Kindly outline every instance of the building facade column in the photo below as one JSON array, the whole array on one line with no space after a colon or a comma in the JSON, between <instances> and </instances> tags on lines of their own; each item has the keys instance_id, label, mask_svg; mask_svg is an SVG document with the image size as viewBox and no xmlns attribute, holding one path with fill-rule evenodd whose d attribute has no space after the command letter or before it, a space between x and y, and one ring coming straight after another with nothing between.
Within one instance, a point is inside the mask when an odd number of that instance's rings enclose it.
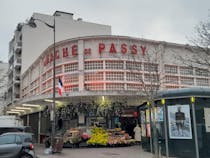
<instances>
[{"instance_id":1,"label":"building facade column","mask_svg":"<svg viewBox=\"0 0 210 158\"><path fill-rule=\"evenodd\" d=\"M84 46L84 42L83 40L79 40L78 43L78 71L79 75L78 73L79 79L79 91L83 91L84 89L84 52L83 54Z\"/></svg>"}]
</instances>

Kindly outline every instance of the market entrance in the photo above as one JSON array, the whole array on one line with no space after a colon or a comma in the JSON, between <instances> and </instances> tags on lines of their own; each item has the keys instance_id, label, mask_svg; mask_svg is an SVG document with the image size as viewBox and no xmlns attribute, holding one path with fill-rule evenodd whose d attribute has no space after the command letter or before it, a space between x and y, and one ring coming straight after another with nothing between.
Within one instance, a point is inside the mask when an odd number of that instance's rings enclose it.
<instances>
[{"instance_id":1,"label":"market entrance","mask_svg":"<svg viewBox=\"0 0 210 158\"><path fill-rule=\"evenodd\" d=\"M133 132L135 125L136 127L136 118L132 117L120 117L120 121L122 130L123 130L127 133L133 138L134 138L134 130Z\"/></svg>"}]
</instances>

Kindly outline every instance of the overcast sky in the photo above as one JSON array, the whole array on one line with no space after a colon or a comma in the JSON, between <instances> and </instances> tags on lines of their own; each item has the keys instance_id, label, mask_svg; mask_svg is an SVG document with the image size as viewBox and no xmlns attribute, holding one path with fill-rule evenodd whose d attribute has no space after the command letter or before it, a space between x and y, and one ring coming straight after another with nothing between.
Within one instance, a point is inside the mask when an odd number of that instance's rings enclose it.
<instances>
[{"instance_id":1,"label":"overcast sky","mask_svg":"<svg viewBox=\"0 0 210 158\"><path fill-rule=\"evenodd\" d=\"M23 22L31 17L34 11L35 12L52 15L56 10L73 13L75 19L81 18L85 21L109 25L112 26L112 35L123 35L141 38L185 44L186 44L193 35L195 26L201 21L207 21L210 10L210 0L0 0L0 60L7 62L8 58L8 43L12 38L16 27L19 22Z\"/></svg>"}]
</instances>

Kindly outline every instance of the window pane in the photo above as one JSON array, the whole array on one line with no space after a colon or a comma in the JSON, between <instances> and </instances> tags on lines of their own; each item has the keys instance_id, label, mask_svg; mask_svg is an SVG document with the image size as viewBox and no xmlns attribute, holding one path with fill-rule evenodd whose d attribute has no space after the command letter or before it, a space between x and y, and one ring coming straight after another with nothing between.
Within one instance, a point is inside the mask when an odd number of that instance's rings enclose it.
<instances>
[{"instance_id":1,"label":"window pane","mask_svg":"<svg viewBox=\"0 0 210 158\"><path fill-rule=\"evenodd\" d=\"M166 65L164 66L165 68L165 73L176 74L178 73L177 66Z\"/></svg>"},{"instance_id":2,"label":"window pane","mask_svg":"<svg viewBox=\"0 0 210 158\"><path fill-rule=\"evenodd\" d=\"M7 135L3 136L0 136L0 145L7 144L11 144L15 143L15 136L13 135Z\"/></svg>"}]
</instances>

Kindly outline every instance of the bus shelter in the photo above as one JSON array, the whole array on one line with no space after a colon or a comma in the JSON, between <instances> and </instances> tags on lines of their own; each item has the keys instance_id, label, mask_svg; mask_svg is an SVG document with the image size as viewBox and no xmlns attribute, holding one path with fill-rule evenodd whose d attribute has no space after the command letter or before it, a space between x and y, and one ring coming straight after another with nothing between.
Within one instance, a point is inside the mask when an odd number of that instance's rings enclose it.
<instances>
[{"instance_id":1,"label":"bus shelter","mask_svg":"<svg viewBox=\"0 0 210 158\"><path fill-rule=\"evenodd\" d=\"M154 144L149 142L153 142L153 131L156 130L159 144L159 153L168 157L176 157L199 158L210 158L210 152L209 148L210 144L210 88L185 88L181 89L168 90L160 91L154 101L155 103L155 113L153 114L150 106L146 102L139 107L140 119L142 130L142 148L149 151L153 150ZM151 120L155 122L155 127L151 126ZM155 117L151 116L155 114ZM155 118L154 120L151 118Z\"/></svg>"}]
</instances>

